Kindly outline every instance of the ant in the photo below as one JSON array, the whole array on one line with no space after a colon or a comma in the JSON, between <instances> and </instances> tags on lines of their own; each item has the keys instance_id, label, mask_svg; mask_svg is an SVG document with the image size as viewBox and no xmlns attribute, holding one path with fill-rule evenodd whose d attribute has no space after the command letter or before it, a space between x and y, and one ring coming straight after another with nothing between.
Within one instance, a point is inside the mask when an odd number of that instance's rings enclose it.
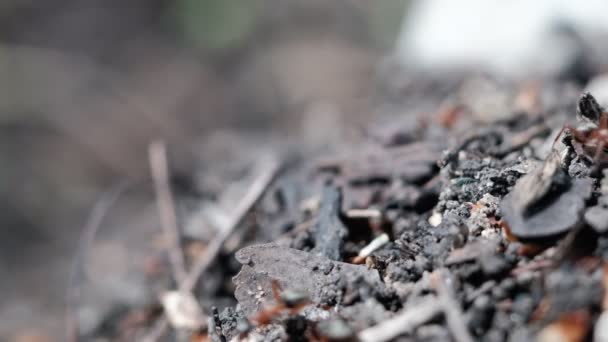
<instances>
[{"instance_id":1,"label":"ant","mask_svg":"<svg viewBox=\"0 0 608 342\"><path fill-rule=\"evenodd\" d=\"M296 315L304 308L311 303L310 299L302 292L287 290L283 290L278 281L272 278L271 282L273 298L275 299L276 304L257 313L251 320L257 326L263 326L271 323L282 315L286 313L290 316ZM310 324L304 333L303 337L308 341L315 342L328 342L333 340L348 341L354 341L351 335L353 334L349 327L341 319L330 319L319 325L315 322L307 322ZM241 338L246 336L249 330L240 335Z\"/></svg>"},{"instance_id":2,"label":"ant","mask_svg":"<svg viewBox=\"0 0 608 342\"><path fill-rule=\"evenodd\" d=\"M600 168L602 162L606 161L602 158L604 153L608 153L608 113L601 107L593 96L589 93L585 91L579 99L577 107L577 121L583 123L575 127L565 124L555 139L553 145L557 142L563 133L567 131L568 135L562 140L568 145L574 147L577 153L589 156L595 164L591 174L595 174ZM576 142L576 146L572 146L572 142Z\"/></svg>"},{"instance_id":3,"label":"ant","mask_svg":"<svg viewBox=\"0 0 608 342\"><path fill-rule=\"evenodd\" d=\"M273 279L271 282L273 298L275 299L276 304L257 313L253 319L254 322L258 325L266 325L270 323L279 316L286 312L290 315L294 315L298 313L311 302L306 295L300 292L287 290L284 291L277 280Z\"/></svg>"}]
</instances>

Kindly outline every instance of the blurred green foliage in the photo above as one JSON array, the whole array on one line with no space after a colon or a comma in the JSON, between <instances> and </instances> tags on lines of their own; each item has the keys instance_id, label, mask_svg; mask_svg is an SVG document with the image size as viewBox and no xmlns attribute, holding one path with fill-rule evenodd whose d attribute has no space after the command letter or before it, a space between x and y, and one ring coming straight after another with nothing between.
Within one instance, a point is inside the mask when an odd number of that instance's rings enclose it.
<instances>
[{"instance_id":1,"label":"blurred green foliage","mask_svg":"<svg viewBox=\"0 0 608 342\"><path fill-rule=\"evenodd\" d=\"M370 18L370 29L374 40L378 47L385 48L392 48L400 31L405 12L410 2L409 0L382 0L374 2Z\"/></svg>"},{"instance_id":2,"label":"blurred green foliage","mask_svg":"<svg viewBox=\"0 0 608 342\"><path fill-rule=\"evenodd\" d=\"M197 47L212 50L221 50L233 47L242 42L253 29L257 15L258 1L226 0L176 0L171 11L177 26L187 43L191 44Z\"/></svg>"},{"instance_id":3,"label":"blurred green foliage","mask_svg":"<svg viewBox=\"0 0 608 342\"><path fill-rule=\"evenodd\" d=\"M272 3L254 0L176 0L170 12L174 25L183 38L186 44L209 51L230 49L238 46L245 41L253 31L257 21L261 16L265 6L272 6ZM409 0L383 0L374 2L365 6L369 11L363 14L367 17L368 31L375 45L381 48L391 48L399 32L403 15Z\"/></svg>"}]
</instances>

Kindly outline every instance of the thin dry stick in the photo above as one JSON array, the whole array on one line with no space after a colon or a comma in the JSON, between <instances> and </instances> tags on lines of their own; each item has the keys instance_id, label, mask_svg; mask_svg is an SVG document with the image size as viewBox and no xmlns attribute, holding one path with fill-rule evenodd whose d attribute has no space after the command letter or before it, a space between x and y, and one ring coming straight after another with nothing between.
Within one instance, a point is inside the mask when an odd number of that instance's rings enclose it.
<instances>
[{"instance_id":1,"label":"thin dry stick","mask_svg":"<svg viewBox=\"0 0 608 342\"><path fill-rule=\"evenodd\" d=\"M183 251L180 242L180 233L178 228L176 211L169 179L169 170L167 158L166 147L162 141L157 141L150 144L149 149L149 159L151 172L154 183L158 208L162 227L169 244L168 249L170 261L172 266L173 276L177 284L182 285L186 277L186 271Z\"/></svg>"},{"instance_id":2,"label":"thin dry stick","mask_svg":"<svg viewBox=\"0 0 608 342\"><path fill-rule=\"evenodd\" d=\"M262 164L261 168L263 171L255 180L239 203L227 222L225 227L222 227L216 236L210 243L205 252L194 264L187 277L180 288L180 290L187 291L192 291L199 279L205 272L218 255L223 245L227 239L253 206L263 194L276 175L280 165L275 159ZM146 342L152 342L156 341L162 337L169 326L167 319L164 315L158 321L151 332L142 340Z\"/></svg>"},{"instance_id":3,"label":"thin dry stick","mask_svg":"<svg viewBox=\"0 0 608 342\"><path fill-rule=\"evenodd\" d=\"M218 255L224 243L238 225L253 206L263 194L274 178L279 168L279 163L274 159L261 164L262 172L254 181L229 218L225 227L223 227L207 248L206 253L201 256L194 264L184 283L183 290L192 291L201 275L205 272Z\"/></svg>"},{"instance_id":4,"label":"thin dry stick","mask_svg":"<svg viewBox=\"0 0 608 342\"><path fill-rule=\"evenodd\" d=\"M78 247L70 269L66 294L66 341L75 342L79 340L79 329L78 322L75 311L81 295L81 287L80 280L86 252L94 242L96 234L104 218L109 210L127 188L128 188L129 182L121 182L100 196L93 207L85 225L82 230L78 243Z\"/></svg>"},{"instance_id":5,"label":"thin dry stick","mask_svg":"<svg viewBox=\"0 0 608 342\"><path fill-rule=\"evenodd\" d=\"M440 269L436 271L433 284L437 292L438 298L442 305L446 321L455 341L460 342L473 342L474 340L470 334L463 318L464 316L460 308L460 305L453 299L453 291L451 285L451 276L445 269Z\"/></svg>"},{"instance_id":6,"label":"thin dry stick","mask_svg":"<svg viewBox=\"0 0 608 342\"><path fill-rule=\"evenodd\" d=\"M364 342L382 342L391 340L396 337L403 334L412 332L416 327L429 321L438 316L441 312L442 307L440 302L435 298L427 298L413 307L405 310L392 318L367 329L360 331L357 336L359 341Z\"/></svg>"}]
</instances>

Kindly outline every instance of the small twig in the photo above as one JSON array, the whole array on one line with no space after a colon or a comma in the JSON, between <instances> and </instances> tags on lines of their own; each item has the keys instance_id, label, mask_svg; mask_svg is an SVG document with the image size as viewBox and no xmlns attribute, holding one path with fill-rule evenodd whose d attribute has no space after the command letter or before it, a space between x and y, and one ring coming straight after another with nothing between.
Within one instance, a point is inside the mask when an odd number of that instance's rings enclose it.
<instances>
[{"instance_id":1,"label":"small twig","mask_svg":"<svg viewBox=\"0 0 608 342\"><path fill-rule=\"evenodd\" d=\"M183 285L183 290L192 291L201 275L205 272L218 255L223 245L226 240L265 191L274 178L279 168L279 163L275 160L273 160L262 166L263 171L253 183L230 216L225 227L222 228L207 248L206 252L195 262Z\"/></svg>"},{"instance_id":2,"label":"small twig","mask_svg":"<svg viewBox=\"0 0 608 342\"><path fill-rule=\"evenodd\" d=\"M263 171L253 183L248 190L248 191L239 203L227 222L225 227L222 228L210 243L205 252L194 264L179 290L192 291L199 279L205 272L216 258L225 242L232 232L239 224L252 207L263 194L276 175L280 165L275 159L270 162L262 165ZM161 338L169 327L167 319L164 315L157 322L150 333L142 340L146 342L154 342Z\"/></svg>"},{"instance_id":3,"label":"small twig","mask_svg":"<svg viewBox=\"0 0 608 342\"><path fill-rule=\"evenodd\" d=\"M464 317L459 304L453 299L453 291L450 284L451 282L451 277L449 273L443 269L439 269L434 272L433 276L432 283L436 291L444 313L447 324L456 342L472 342L474 341L469 332L463 317Z\"/></svg>"},{"instance_id":4,"label":"small twig","mask_svg":"<svg viewBox=\"0 0 608 342\"><path fill-rule=\"evenodd\" d=\"M504 147L500 148L495 152L491 154L499 158L503 158L510 153L519 150L528 145L531 140L539 136L546 135L550 133L551 129L543 123L531 127L523 131L513 135L509 141L508 145Z\"/></svg>"},{"instance_id":5,"label":"small twig","mask_svg":"<svg viewBox=\"0 0 608 342\"><path fill-rule=\"evenodd\" d=\"M151 173L154 183L158 208L162 227L168 242L168 251L173 273L174 280L182 288L186 275L184 256L180 241L180 234L177 222L177 216L169 179L169 170L167 158L166 147L162 141L157 141L150 144L149 149L149 158Z\"/></svg>"},{"instance_id":6,"label":"small twig","mask_svg":"<svg viewBox=\"0 0 608 342\"><path fill-rule=\"evenodd\" d=\"M121 182L104 193L99 197L90 213L86 223L81 232L76 253L74 257L68 278L66 297L66 340L72 342L78 341L80 332L77 318L75 313L81 294L81 287L80 280L86 252L94 242L96 234L104 218L109 210L129 186L129 182Z\"/></svg>"},{"instance_id":7,"label":"small twig","mask_svg":"<svg viewBox=\"0 0 608 342\"><path fill-rule=\"evenodd\" d=\"M428 298L409 309L405 310L392 318L374 326L361 331L357 336L359 341L364 342L382 342L391 340L396 337L403 334L410 333L417 327L431 320L436 317L441 313L442 305L436 298Z\"/></svg>"},{"instance_id":8,"label":"small twig","mask_svg":"<svg viewBox=\"0 0 608 342\"><path fill-rule=\"evenodd\" d=\"M289 242L292 238L298 234L310 229L310 228L316 224L317 220L315 217L306 220L298 224L293 228L277 237L274 242L280 245Z\"/></svg>"},{"instance_id":9,"label":"small twig","mask_svg":"<svg viewBox=\"0 0 608 342\"><path fill-rule=\"evenodd\" d=\"M524 265L515 268L511 270L510 274L513 276L518 276L526 272L532 272L546 268L551 268L554 264L553 260L547 259L542 259L540 260L534 260Z\"/></svg>"},{"instance_id":10,"label":"small twig","mask_svg":"<svg viewBox=\"0 0 608 342\"><path fill-rule=\"evenodd\" d=\"M356 258L354 258L353 263L358 264L365 262L365 259L369 256L374 252L381 248L385 245L390 241L388 234L384 233L374 239L367 245L361 249Z\"/></svg>"},{"instance_id":11,"label":"small twig","mask_svg":"<svg viewBox=\"0 0 608 342\"><path fill-rule=\"evenodd\" d=\"M369 208L367 209L351 209L346 211L346 216L350 218L367 218L374 219L381 218L383 213L379 210L374 208Z\"/></svg>"}]
</instances>

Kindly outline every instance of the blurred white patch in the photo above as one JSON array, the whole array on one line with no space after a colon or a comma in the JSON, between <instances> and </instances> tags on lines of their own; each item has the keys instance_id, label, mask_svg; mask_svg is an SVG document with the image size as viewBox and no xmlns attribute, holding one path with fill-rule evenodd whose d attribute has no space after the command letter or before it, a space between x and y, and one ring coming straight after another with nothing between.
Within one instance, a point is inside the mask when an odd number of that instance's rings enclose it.
<instances>
[{"instance_id":1,"label":"blurred white patch","mask_svg":"<svg viewBox=\"0 0 608 342\"><path fill-rule=\"evenodd\" d=\"M604 19L608 11L608 1L594 0L581 2L562 0L538 0L534 1L520 0L464 0L458 1L440 0L415 1L410 8L397 44L396 56L400 61L431 67L456 66L471 66L488 68L493 71L505 73L524 73L531 70L550 74L562 65L574 51L570 41L562 39L553 33L558 24L567 24L579 31L596 32L608 32L608 21Z\"/></svg>"},{"instance_id":2,"label":"blurred white patch","mask_svg":"<svg viewBox=\"0 0 608 342\"><path fill-rule=\"evenodd\" d=\"M437 212L435 212L429 217L428 221L431 226L436 227L440 225L442 221L442 217L441 213Z\"/></svg>"},{"instance_id":3,"label":"blurred white patch","mask_svg":"<svg viewBox=\"0 0 608 342\"><path fill-rule=\"evenodd\" d=\"M600 105L604 107L608 107L608 74L600 74L591 80L586 87L586 91L590 92L596 99Z\"/></svg>"},{"instance_id":4,"label":"blurred white patch","mask_svg":"<svg viewBox=\"0 0 608 342\"><path fill-rule=\"evenodd\" d=\"M169 321L174 328L178 329L197 330L201 328L205 321L205 317L199 304L192 294L190 292L172 291L168 291L162 295L161 300L164 309Z\"/></svg>"}]
</instances>

